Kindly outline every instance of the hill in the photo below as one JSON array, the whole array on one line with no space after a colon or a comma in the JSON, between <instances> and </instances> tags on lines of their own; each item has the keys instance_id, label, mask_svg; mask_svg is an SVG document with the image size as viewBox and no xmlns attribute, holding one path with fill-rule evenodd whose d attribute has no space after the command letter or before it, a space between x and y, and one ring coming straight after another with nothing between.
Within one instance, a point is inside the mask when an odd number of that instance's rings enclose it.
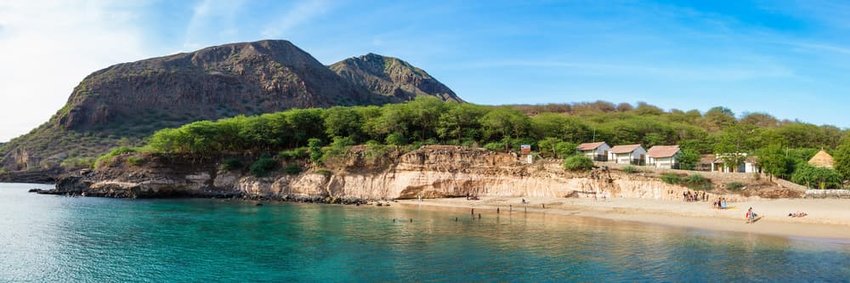
<instances>
[{"instance_id":1,"label":"hill","mask_svg":"<svg viewBox=\"0 0 850 283\"><path fill-rule=\"evenodd\" d=\"M304 108L361 105L378 105L409 100L418 95L430 95L449 100L459 100L453 92L420 69L400 60L372 54L366 56L371 60L393 62L383 75L372 70L360 69L363 65L338 63L333 65L345 66L343 74L358 74L342 76L290 42L282 40L266 40L255 42L229 44L206 48L196 51L114 65L87 76L72 92L66 105L44 124L0 148L0 165L7 171L30 170L64 167L81 167L115 145L139 145L143 138L162 128L173 127L199 120L212 120L244 114L249 115L281 111L292 108ZM392 86L401 91L395 91L386 86L376 87L372 77L389 78Z\"/></svg>"},{"instance_id":2,"label":"hill","mask_svg":"<svg viewBox=\"0 0 850 283\"><path fill-rule=\"evenodd\" d=\"M364 86L373 92L387 96L410 100L418 96L436 96L447 101L462 101L453 91L432 77L427 72L399 59L370 53L363 56L350 58L331 65L330 68L342 77L352 83Z\"/></svg>"}]
</instances>

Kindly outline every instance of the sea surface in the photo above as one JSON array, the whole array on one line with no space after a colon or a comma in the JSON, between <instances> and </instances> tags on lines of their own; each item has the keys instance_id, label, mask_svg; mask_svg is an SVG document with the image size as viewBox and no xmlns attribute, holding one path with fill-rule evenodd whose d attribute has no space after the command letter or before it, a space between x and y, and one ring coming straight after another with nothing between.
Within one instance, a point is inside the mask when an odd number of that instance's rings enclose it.
<instances>
[{"instance_id":1,"label":"sea surface","mask_svg":"<svg viewBox=\"0 0 850 283\"><path fill-rule=\"evenodd\" d=\"M262 207L246 201L193 199L169 200L130 200L52 196L29 194L27 190L47 186L26 184L0 184L0 282L339 282L419 282L423 281L478 282L547 282L556 281L609 282L630 281L704 282L751 281L775 282L820 281L847 282L850 278L850 242L761 236L749 234L705 231L581 218L504 211L500 214L483 210L481 220L475 219L465 210L401 207L346 206L313 204L265 203Z\"/></svg>"}]
</instances>

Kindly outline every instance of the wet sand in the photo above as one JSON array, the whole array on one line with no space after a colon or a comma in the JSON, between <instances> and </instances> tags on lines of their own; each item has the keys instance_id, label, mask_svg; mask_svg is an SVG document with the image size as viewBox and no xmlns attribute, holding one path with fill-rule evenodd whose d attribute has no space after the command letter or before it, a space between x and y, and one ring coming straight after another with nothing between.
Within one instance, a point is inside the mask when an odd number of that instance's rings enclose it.
<instances>
[{"instance_id":1,"label":"wet sand","mask_svg":"<svg viewBox=\"0 0 850 283\"><path fill-rule=\"evenodd\" d=\"M832 199L799 199L763 200L729 203L730 208L722 210L711 207L711 202L693 202L635 199L614 199L606 200L551 198L525 198L528 204L522 204L522 198L506 197L487 197L480 200L468 200L464 198L413 200L403 200L398 203L408 206L422 205L431 207L460 208L475 209L475 214L480 213L484 216L495 214L497 207L501 213L542 213L566 216L591 217L612 220L721 231L750 233L790 237L799 237L842 240L850 240L850 200ZM744 217L748 207L752 207L761 218L757 223L747 224ZM791 218L788 213L804 210L809 215L801 218Z\"/></svg>"}]
</instances>

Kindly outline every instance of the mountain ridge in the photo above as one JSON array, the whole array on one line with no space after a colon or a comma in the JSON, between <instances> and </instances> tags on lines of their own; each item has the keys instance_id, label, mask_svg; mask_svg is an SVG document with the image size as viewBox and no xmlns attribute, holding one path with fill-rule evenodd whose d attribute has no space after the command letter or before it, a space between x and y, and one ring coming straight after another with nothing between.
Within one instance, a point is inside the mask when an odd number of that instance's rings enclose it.
<instances>
[{"instance_id":1,"label":"mountain ridge","mask_svg":"<svg viewBox=\"0 0 850 283\"><path fill-rule=\"evenodd\" d=\"M96 71L85 77L72 91L65 105L46 122L28 133L11 140L0 148L0 167L7 171L46 169L77 162L85 163L114 146L139 144L143 138L158 130L200 120L211 120L239 115L254 115L298 108L364 105L379 105L410 100L419 95L431 95L446 100L460 100L445 95L447 87L433 94L422 91L418 85L423 81L433 84L431 76L406 62L395 72L407 75L407 80L390 81L394 87L421 91L412 96L404 92L380 92L381 88L369 82L344 77L287 40L262 40L212 46L193 51L116 64ZM376 74L354 68L347 68L349 72Z\"/></svg>"}]
</instances>

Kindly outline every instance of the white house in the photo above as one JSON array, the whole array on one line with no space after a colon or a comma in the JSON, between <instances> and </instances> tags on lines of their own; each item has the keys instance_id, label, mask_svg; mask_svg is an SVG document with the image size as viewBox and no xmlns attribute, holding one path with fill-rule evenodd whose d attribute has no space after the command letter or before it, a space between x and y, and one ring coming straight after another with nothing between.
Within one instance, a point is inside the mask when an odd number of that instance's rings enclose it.
<instances>
[{"instance_id":1,"label":"white house","mask_svg":"<svg viewBox=\"0 0 850 283\"><path fill-rule=\"evenodd\" d=\"M678 167L678 158L681 153L680 149L678 145L673 145L671 146L654 146L648 150L646 157L646 166L652 166L657 168L672 169Z\"/></svg>"},{"instance_id":2,"label":"white house","mask_svg":"<svg viewBox=\"0 0 850 283\"><path fill-rule=\"evenodd\" d=\"M610 147L607 143L603 142L596 142L594 143L585 143L578 145L577 149L581 154L595 161L606 161L609 153Z\"/></svg>"},{"instance_id":3,"label":"white house","mask_svg":"<svg viewBox=\"0 0 850 283\"><path fill-rule=\"evenodd\" d=\"M608 156L608 160L620 164L642 164L647 152L640 144L634 144L632 145L618 145L611 148Z\"/></svg>"}]
</instances>

